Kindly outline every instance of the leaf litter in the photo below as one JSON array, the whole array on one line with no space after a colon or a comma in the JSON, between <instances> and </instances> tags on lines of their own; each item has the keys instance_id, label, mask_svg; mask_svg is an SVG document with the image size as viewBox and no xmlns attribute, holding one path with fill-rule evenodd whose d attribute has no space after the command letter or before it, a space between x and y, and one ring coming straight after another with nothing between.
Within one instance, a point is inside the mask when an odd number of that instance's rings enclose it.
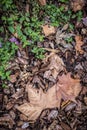
<instances>
[{"instance_id":1,"label":"leaf litter","mask_svg":"<svg viewBox=\"0 0 87 130\"><path fill-rule=\"evenodd\" d=\"M85 0L72 0L71 2L71 6L73 11L76 12L80 10L82 10L82 8L83 8L85 4Z\"/></svg>"},{"instance_id":2,"label":"leaf litter","mask_svg":"<svg viewBox=\"0 0 87 130\"><path fill-rule=\"evenodd\" d=\"M82 37L77 35L76 37L75 35L76 46L75 47L77 54L78 52L82 54L83 54L83 51L81 47L84 43L82 40Z\"/></svg>"},{"instance_id":3,"label":"leaf litter","mask_svg":"<svg viewBox=\"0 0 87 130\"><path fill-rule=\"evenodd\" d=\"M42 25L43 32L45 36L48 36L52 34L55 34L55 30L56 31L54 27L50 25L44 25L43 27Z\"/></svg>"},{"instance_id":4,"label":"leaf litter","mask_svg":"<svg viewBox=\"0 0 87 130\"><path fill-rule=\"evenodd\" d=\"M26 56L27 52L19 47L20 48L18 53L17 54L17 58L15 58L15 65L11 61L10 68L12 71L11 75L13 75L13 81L8 83L9 87L8 91L1 91L2 93L4 92L3 96L0 107L1 109L0 113L2 118L0 124L3 130L7 129L7 128L15 130L19 130L23 128L36 130L36 129L45 130L57 130L61 129L61 130L65 129L78 130L86 130L87 128L87 122L86 124L87 116L87 111L86 113L87 107L86 108L87 100L87 94L86 92L87 88L82 94L81 88L83 88L82 84L86 86L87 81L86 70L87 49L86 44L87 40L86 35L86 31L84 34L84 28L87 24L86 14L85 14L83 19L82 20L78 25L79 27L74 29L76 34L74 35L72 30L70 33L67 33L68 25L71 24L66 25L61 29L58 28L59 33L58 34L56 40L54 35L56 32L56 30L52 32L50 30L51 26L48 25L49 34L45 35L45 32L44 34L46 39L44 39L46 43L46 45L49 41L53 43L52 47L53 49L49 48L52 46L47 45L48 48L44 45L41 46L45 47L46 52L46 59L42 61L34 59L34 58L30 53L27 58ZM78 10L81 10L85 8L84 5L84 0L80 0L82 1L70 1L74 3L72 9L74 12L78 12ZM75 36L75 38L76 45L75 45L71 43L67 43L64 38L69 38ZM73 55L73 63L71 59L72 57L71 55L70 57L65 59L66 56L65 56L68 50L70 51L69 54ZM32 125L29 120L31 120L35 121L36 119L40 119L35 123L39 125L36 126L36 125L32 127ZM2 113L7 113L12 117L8 119L7 120L8 117L4 118L4 114ZM74 72L78 71L77 72L77 78L79 79L72 78L71 75L72 73L75 78ZM42 0L39 1L41 5L45 5L46 1L45 0L41 1ZM14 73L15 69L16 70L21 72L16 76ZM10 125L10 120L12 118L13 122ZM68 70L67 67L71 67L73 69ZM16 109L17 107L22 110L17 111ZM45 113L43 116L40 116L42 112ZM51 55L50 52L55 52ZM62 48L60 51L60 46L62 46ZM20 114L19 111L23 113L24 114ZM14 113L17 117L15 118ZM76 21L73 20L73 22L77 22ZM77 55L74 54L75 51ZM51 112L50 111L49 113L50 109L52 109ZM14 114L10 112L13 111ZM75 23L75 27L76 27L76 23ZM20 45L18 44L18 46L22 46ZM80 32L79 29L77 28L80 28ZM74 7L77 6L77 8ZM58 49L57 47L58 44ZM13 120L16 119L18 120Z\"/></svg>"},{"instance_id":5,"label":"leaf litter","mask_svg":"<svg viewBox=\"0 0 87 130\"><path fill-rule=\"evenodd\" d=\"M49 62L48 66L47 67L47 71L45 71L44 76L44 78L50 79L51 74L55 80L56 79L59 73L64 70L65 65L64 65L63 61L59 56L54 53L50 53L50 55L46 57L47 58L43 61L46 62L44 61Z\"/></svg>"},{"instance_id":6,"label":"leaf litter","mask_svg":"<svg viewBox=\"0 0 87 130\"><path fill-rule=\"evenodd\" d=\"M27 116L28 116L29 121L30 120L36 120L40 115L43 110L49 108L56 108L56 107L60 108L60 104L62 99L65 101L68 100L76 102L75 98L76 98L81 90L81 88L80 81L76 79L71 78L70 73L66 74L68 75L63 74L63 75L58 77L59 81L53 86L49 89L48 90L45 94L42 90L42 89L37 90L36 88L33 88L33 86L29 84L29 85L26 86L26 90L28 94L28 100L29 102L23 104L17 107L17 109Z\"/></svg>"}]
</instances>

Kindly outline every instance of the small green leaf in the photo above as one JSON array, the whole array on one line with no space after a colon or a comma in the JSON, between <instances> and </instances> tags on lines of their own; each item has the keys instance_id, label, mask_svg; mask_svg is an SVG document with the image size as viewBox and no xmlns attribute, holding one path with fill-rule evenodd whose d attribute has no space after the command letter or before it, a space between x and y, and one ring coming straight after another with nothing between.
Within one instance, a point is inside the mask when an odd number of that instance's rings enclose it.
<instances>
[{"instance_id":1,"label":"small green leaf","mask_svg":"<svg viewBox=\"0 0 87 130\"><path fill-rule=\"evenodd\" d=\"M8 28L11 33L14 33L15 31L13 27L11 26L8 27Z\"/></svg>"}]
</instances>

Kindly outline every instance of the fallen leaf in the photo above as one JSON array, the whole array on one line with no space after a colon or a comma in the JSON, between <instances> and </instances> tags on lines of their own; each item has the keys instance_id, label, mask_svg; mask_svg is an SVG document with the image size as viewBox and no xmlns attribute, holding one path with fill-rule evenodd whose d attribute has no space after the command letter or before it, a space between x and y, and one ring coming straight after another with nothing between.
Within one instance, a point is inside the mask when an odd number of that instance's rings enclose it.
<instances>
[{"instance_id":1,"label":"fallen leaf","mask_svg":"<svg viewBox=\"0 0 87 130\"><path fill-rule=\"evenodd\" d=\"M10 100L9 101L6 106L6 110L10 110L14 105L16 101L17 100L12 99Z\"/></svg>"},{"instance_id":2,"label":"fallen leaf","mask_svg":"<svg viewBox=\"0 0 87 130\"><path fill-rule=\"evenodd\" d=\"M63 130L61 126L60 125L56 125L56 130Z\"/></svg>"},{"instance_id":3,"label":"fallen leaf","mask_svg":"<svg viewBox=\"0 0 87 130\"><path fill-rule=\"evenodd\" d=\"M55 86L49 89L47 93L43 93L42 89L38 90L34 88L32 88L32 85L27 85L26 89L28 93L28 98L30 102L29 103L25 103L22 105L16 107L17 109L27 116L28 116L28 119L31 120L36 120L40 115L42 111L43 110L47 108L54 108L58 106L59 106L59 102L57 100L55 92Z\"/></svg>"},{"instance_id":4,"label":"fallen leaf","mask_svg":"<svg viewBox=\"0 0 87 130\"><path fill-rule=\"evenodd\" d=\"M18 71L16 71L15 74L10 75L10 82L15 83L17 81L17 77L18 77L20 72Z\"/></svg>"},{"instance_id":5,"label":"fallen leaf","mask_svg":"<svg viewBox=\"0 0 87 130\"><path fill-rule=\"evenodd\" d=\"M71 74L69 72L67 75L63 74L64 75L57 77L59 78L59 82L57 84L57 97L61 92L61 96L63 100L66 100L75 101L75 96L76 98L81 90L80 82L79 79L75 79L71 78Z\"/></svg>"},{"instance_id":6,"label":"fallen leaf","mask_svg":"<svg viewBox=\"0 0 87 130\"><path fill-rule=\"evenodd\" d=\"M51 71L49 70L44 73L44 78L49 79L51 74Z\"/></svg>"},{"instance_id":7,"label":"fallen leaf","mask_svg":"<svg viewBox=\"0 0 87 130\"><path fill-rule=\"evenodd\" d=\"M59 127L57 127L57 125L58 123L57 120L53 120L52 122L47 129L44 130L64 130L59 126ZM58 129L57 129L58 128Z\"/></svg>"},{"instance_id":8,"label":"fallen leaf","mask_svg":"<svg viewBox=\"0 0 87 130\"><path fill-rule=\"evenodd\" d=\"M12 117L13 121L16 117L16 114L12 109L9 113L9 115Z\"/></svg>"},{"instance_id":9,"label":"fallen leaf","mask_svg":"<svg viewBox=\"0 0 87 130\"><path fill-rule=\"evenodd\" d=\"M21 112L28 117L28 120L36 120L38 118L42 111L42 108L37 106L35 106L29 103L24 103L24 104L17 107L16 108Z\"/></svg>"},{"instance_id":10,"label":"fallen leaf","mask_svg":"<svg viewBox=\"0 0 87 130\"><path fill-rule=\"evenodd\" d=\"M46 5L46 0L39 0L39 2L42 6L45 5Z\"/></svg>"},{"instance_id":11,"label":"fallen leaf","mask_svg":"<svg viewBox=\"0 0 87 130\"><path fill-rule=\"evenodd\" d=\"M76 37L75 35L76 47L75 45L76 52L78 52L82 54L83 53L83 49L82 51L81 46L85 43L82 41L82 37L78 35Z\"/></svg>"},{"instance_id":12,"label":"fallen leaf","mask_svg":"<svg viewBox=\"0 0 87 130\"><path fill-rule=\"evenodd\" d=\"M29 127L29 122L24 122L23 126L22 124L22 129L27 129L25 128Z\"/></svg>"},{"instance_id":13,"label":"fallen leaf","mask_svg":"<svg viewBox=\"0 0 87 130\"><path fill-rule=\"evenodd\" d=\"M87 96L85 96L84 99L85 104L87 105Z\"/></svg>"},{"instance_id":14,"label":"fallen leaf","mask_svg":"<svg viewBox=\"0 0 87 130\"><path fill-rule=\"evenodd\" d=\"M17 99L23 96L23 93L24 89L22 88L20 89L15 93L11 96L16 99Z\"/></svg>"},{"instance_id":15,"label":"fallen leaf","mask_svg":"<svg viewBox=\"0 0 87 130\"><path fill-rule=\"evenodd\" d=\"M84 6L85 5L85 1L83 0L72 0L71 2L71 6L73 11L76 12L80 10L82 10L82 9Z\"/></svg>"},{"instance_id":16,"label":"fallen leaf","mask_svg":"<svg viewBox=\"0 0 87 130\"><path fill-rule=\"evenodd\" d=\"M50 63L48 66L49 69L51 70L55 68L58 72L62 70L63 70L64 64L62 58L61 58L57 55L55 53L51 53L48 58L48 59Z\"/></svg>"},{"instance_id":17,"label":"fallen leaf","mask_svg":"<svg viewBox=\"0 0 87 130\"><path fill-rule=\"evenodd\" d=\"M16 83L17 78L16 80L16 75L14 74L15 75L10 75L10 82L14 83L15 81Z\"/></svg>"},{"instance_id":18,"label":"fallen leaf","mask_svg":"<svg viewBox=\"0 0 87 130\"><path fill-rule=\"evenodd\" d=\"M56 118L58 115L58 110L52 110L48 116L48 120Z\"/></svg>"},{"instance_id":19,"label":"fallen leaf","mask_svg":"<svg viewBox=\"0 0 87 130\"><path fill-rule=\"evenodd\" d=\"M40 85L43 90L44 88L44 86L41 81L39 77L35 75L32 82L35 83L39 84Z\"/></svg>"},{"instance_id":20,"label":"fallen leaf","mask_svg":"<svg viewBox=\"0 0 87 130\"><path fill-rule=\"evenodd\" d=\"M19 63L25 65L29 64L28 63L28 61L26 59L19 57L17 58Z\"/></svg>"},{"instance_id":21,"label":"fallen leaf","mask_svg":"<svg viewBox=\"0 0 87 130\"><path fill-rule=\"evenodd\" d=\"M61 29L58 28L56 35L56 43L59 44L64 44L62 43L66 44L65 40L63 40L71 37L75 35L71 33L66 33L65 30L67 26L65 24L64 27Z\"/></svg>"},{"instance_id":22,"label":"fallen leaf","mask_svg":"<svg viewBox=\"0 0 87 130\"><path fill-rule=\"evenodd\" d=\"M70 24L65 24L62 29L62 31L64 31L68 29L69 25Z\"/></svg>"},{"instance_id":23,"label":"fallen leaf","mask_svg":"<svg viewBox=\"0 0 87 130\"><path fill-rule=\"evenodd\" d=\"M60 122L61 126L64 130L71 130L71 129L68 125L63 122Z\"/></svg>"},{"instance_id":24,"label":"fallen leaf","mask_svg":"<svg viewBox=\"0 0 87 130\"><path fill-rule=\"evenodd\" d=\"M46 67L48 68L46 72L45 70L44 77L50 80L50 76L52 75L54 79L56 79L58 74L63 70L64 70L64 66L65 66L62 59L56 54L55 53L51 53L48 57L47 56L45 60L44 58L45 62L49 62L49 65Z\"/></svg>"},{"instance_id":25,"label":"fallen leaf","mask_svg":"<svg viewBox=\"0 0 87 130\"><path fill-rule=\"evenodd\" d=\"M52 35L50 34L55 34L55 28L52 26L48 25L44 25L43 27L42 25L44 35L47 36Z\"/></svg>"},{"instance_id":26,"label":"fallen leaf","mask_svg":"<svg viewBox=\"0 0 87 130\"><path fill-rule=\"evenodd\" d=\"M87 17L86 17L81 20L83 20L83 24L87 27Z\"/></svg>"},{"instance_id":27,"label":"fallen leaf","mask_svg":"<svg viewBox=\"0 0 87 130\"><path fill-rule=\"evenodd\" d=\"M76 107L76 104L72 102L73 103L70 103L67 107L66 105L65 112L70 111Z\"/></svg>"},{"instance_id":28,"label":"fallen leaf","mask_svg":"<svg viewBox=\"0 0 87 130\"><path fill-rule=\"evenodd\" d=\"M7 114L6 116L0 117L0 125L4 125L4 126L8 125L10 129L14 127L13 126L15 123L13 119Z\"/></svg>"},{"instance_id":29,"label":"fallen leaf","mask_svg":"<svg viewBox=\"0 0 87 130\"><path fill-rule=\"evenodd\" d=\"M22 105L16 107L18 110L27 116L29 120L33 120L35 121L40 115L42 111L43 110L49 108L54 108L58 107L58 108L60 107L61 99L66 100L76 101L75 100L76 96L78 96L78 95L81 90L81 88L79 80L73 79L71 77L69 72L67 75L65 75L59 76L59 81L45 93L41 90L43 89L36 90L38 89L33 88L31 84L27 84L26 89L26 90L28 93L28 98L29 102L25 103Z\"/></svg>"},{"instance_id":30,"label":"fallen leaf","mask_svg":"<svg viewBox=\"0 0 87 130\"><path fill-rule=\"evenodd\" d=\"M29 9L30 9L29 3L27 3L25 9L27 13L29 13Z\"/></svg>"},{"instance_id":31,"label":"fallen leaf","mask_svg":"<svg viewBox=\"0 0 87 130\"><path fill-rule=\"evenodd\" d=\"M30 102L32 105L44 108L46 103L45 102L45 97L46 99L45 95L47 94L43 93L43 90L41 89L38 90L38 89L33 88L31 84L30 84L26 86L26 92L28 92L28 98ZM43 104L43 102L44 102L44 103Z\"/></svg>"},{"instance_id":32,"label":"fallen leaf","mask_svg":"<svg viewBox=\"0 0 87 130\"><path fill-rule=\"evenodd\" d=\"M23 114L20 114L20 120L23 121L27 121L27 117Z\"/></svg>"}]
</instances>

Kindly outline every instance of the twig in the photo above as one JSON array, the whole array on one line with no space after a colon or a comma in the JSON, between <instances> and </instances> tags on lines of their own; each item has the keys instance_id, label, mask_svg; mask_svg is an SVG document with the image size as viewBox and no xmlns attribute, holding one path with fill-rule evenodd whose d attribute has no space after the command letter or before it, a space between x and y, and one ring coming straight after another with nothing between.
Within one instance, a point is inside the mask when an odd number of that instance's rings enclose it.
<instances>
[{"instance_id":1,"label":"twig","mask_svg":"<svg viewBox=\"0 0 87 130\"><path fill-rule=\"evenodd\" d=\"M59 50L47 48L42 48L45 50L50 52L57 53L61 51Z\"/></svg>"}]
</instances>

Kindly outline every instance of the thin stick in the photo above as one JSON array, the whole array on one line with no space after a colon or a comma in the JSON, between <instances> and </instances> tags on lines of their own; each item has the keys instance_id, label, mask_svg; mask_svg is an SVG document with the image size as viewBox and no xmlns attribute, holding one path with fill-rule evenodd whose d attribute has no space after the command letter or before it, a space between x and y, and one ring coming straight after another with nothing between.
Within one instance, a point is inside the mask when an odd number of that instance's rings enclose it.
<instances>
[{"instance_id":1,"label":"thin stick","mask_svg":"<svg viewBox=\"0 0 87 130\"><path fill-rule=\"evenodd\" d=\"M42 48L45 50L50 52L57 53L61 51L59 50L47 48Z\"/></svg>"}]
</instances>

